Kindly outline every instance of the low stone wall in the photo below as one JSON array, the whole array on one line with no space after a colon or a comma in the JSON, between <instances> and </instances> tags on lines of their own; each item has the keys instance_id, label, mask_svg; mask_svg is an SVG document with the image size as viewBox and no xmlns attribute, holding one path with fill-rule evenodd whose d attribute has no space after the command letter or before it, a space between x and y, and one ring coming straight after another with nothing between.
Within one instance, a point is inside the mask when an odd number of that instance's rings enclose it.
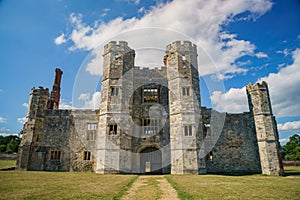
<instances>
[{"instance_id":1,"label":"low stone wall","mask_svg":"<svg viewBox=\"0 0 300 200\"><path fill-rule=\"evenodd\" d=\"M17 154L15 153L11 154L0 154L0 160L17 160Z\"/></svg>"},{"instance_id":2,"label":"low stone wall","mask_svg":"<svg viewBox=\"0 0 300 200\"><path fill-rule=\"evenodd\" d=\"M300 166L300 161L283 161L283 165L286 166Z\"/></svg>"}]
</instances>

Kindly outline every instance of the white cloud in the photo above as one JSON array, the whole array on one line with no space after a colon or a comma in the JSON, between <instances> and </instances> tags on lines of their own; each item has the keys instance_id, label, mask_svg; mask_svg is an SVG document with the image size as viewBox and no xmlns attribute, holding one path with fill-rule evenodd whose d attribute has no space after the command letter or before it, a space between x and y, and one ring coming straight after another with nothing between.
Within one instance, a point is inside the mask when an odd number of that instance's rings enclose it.
<instances>
[{"instance_id":1,"label":"white cloud","mask_svg":"<svg viewBox=\"0 0 300 200\"><path fill-rule=\"evenodd\" d=\"M268 55L262 52L259 52L254 55L258 58L268 58Z\"/></svg>"},{"instance_id":2,"label":"white cloud","mask_svg":"<svg viewBox=\"0 0 300 200\"><path fill-rule=\"evenodd\" d=\"M144 29L150 27L156 27L167 30L173 30L188 36L196 41L199 48L202 47L203 51L207 52L218 68L211 67L211 62L210 58L199 53L199 66L201 66L201 74L204 75L221 72L225 78L232 77L237 73L244 73L248 70L234 64L237 59L246 55L255 56L255 45L248 41L244 40L238 39L236 34L224 32L223 27L234 20L234 17L242 13L249 12L248 19L256 19L272 8L272 3L267 0L252 0L246 1L242 0L238 0L234 2L218 0L208 1L203 0L199 1L189 0L176 0L166 3L159 3L153 7L140 19L134 17L126 19L119 17L105 23L99 19L92 25L88 25L83 23L81 14L71 14L70 21L74 27L68 38L74 44L68 49L73 50L81 49L86 50L94 50L99 45L116 35L130 31ZM136 46L153 47L164 49L166 44L175 40L187 39L187 37L177 37L164 34L154 33L150 31L142 36L143 40L137 41L136 37L131 36L114 39L126 39L132 47ZM96 72L88 67L90 73L99 75L100 71ZM101 59L101 54L93 53L98 56L94 59ZM263 56L259 52L257 56ZM134 2L139 3L139 1Z\"/></svg>"},{"instance_id":3,"label":"white cloud","mask_svg":"<svg viewBox=\"0 0 300 200\"><path fill-rule=\"evenodd\" d=\"M289 55L290 53L290 52L287 48L283 50L280 50L276 51L276 53L281 54L283 54L285 57Z\"/></svg>"},{"instance_id":4,"label":"white cloud","mask_svg":"<svg viewBox=\"0 0 300 200\"><path fill-rule=\"evenodd\" d=\"M279 139L279 142L282 143L287 143L289 141L289 137L285 138L283 138Z\"/></svg>"},{"instance_id":5,"label":"white cloud","mask_svg":"<svg viewBox=\"0 0 300 200\"><path fill-rule=\"evenodd\" d=\"M116 0L114 1L121 2L126 2L126 3L138 5L140 2L140 0Z\"/></svg>"},{"instance_id":6,"label":"white cloud","mask_svg":"<svg viewBox=\"0 0 300 200\"><path fill-rule=\"evenodd\" d=\"M72 109L72 106L70 105L71 104L66 101L67 100L61 99L59 105L59 109L63 109L67 110Z\"/></svg>"},{"instance_id":7,"label":"white cloud","mask_svg":"<svg viewBox=\"0 0 300 200\"><path fill-rule=\"evenodd\" d=\"M286 63L280 63L282 64L278 64L278 69L280 69L286 66Z\"/></svg>"},{"instance_id":8,"label":"white cloud","mask_svg":"<svg viewBox=\"0 0 300 200\"><path fill-rule=\"evenodd\" d=\"M228 112L235 113L247 111L249 110L248 107L247 101L246 90L244 86L242 89L236 88L232 88L227 92L226 93L222 93L219 91L214 91L211 96L211 101L213 105L214 109L215 109L222 112Z\"/></svg>"},{"instance_id":9,"label":"white cloud","mask_svg":"<svg viewBox=\"0 0 300 200\"><path fill-rule=\"evenodd\" d=\"M80 100L84 101L89 100L90 96L90 94L88 93L84 93L80 94L81 95L77 98Z\"/></svg>"},{"instance_id":10,"label":"white cloud","mask_svg":"<svg viewBox=\"0 0 300 200\"><path fill-rule=\"evenodd\" d=\"M29 104L28 106L28 103L23 103L22 106L26 108L28 108Z\"/></svg>"},{"instance_id":11,"label":"white cloud","mask_svg":"<svg viewBox=\"0 0 300 200\"><path fill-rule=\"evenodd\" d=\"M299 36L298 34L297 39L300 39L300 35Z\"/></svg>"},{"instance_id":12,"label":"white cloud","mask_svg":"<svg viewBox=\"0 0 300 200\"><path fill-rule=\"evenodd\" d=\"M17 121L22 124L24 124L26 121L26 117L21 117L23 118L17 118Z\"/></svg>"},{"instance_id":13,"label":"white cloud","mask_svg":"<svg viewBox=\"0 0 300 200\"><path fill-rule=\"evenodd\" d=\"M1 127L0 130L0 132L8 132L12 130L10 129L5 127Z\"/></svg>"},{"instance_id":14,"label":"white cloud","mask_svg":"<svg viewBox=\"0 0 300 200\"><path fill-rule=\"evenodd\" d=\"M91 93L84 93L80 94L78 99L82 101L83 101L83 108L88 109L99 109L100 105L101 92L96 92L92 95L89 94Z\"/></svg>"},{"instance_id":15,"label":"white cloud","mask_svg":"<svg viewBox=\"0 0 300 200\"><path fill-rule=\"evenodd\" d=\"M299 90L300 80L300 49L296 49L296 50L292 52L293 58L293 62L292 64L282 68L276 73L271 73L266 77L261 78L256 82L260 82L264 81L268 83L269 91L274 114L278 117L291 116L300 116L300 94ZM212 94L211 98L212 102L216 105L215 107L221 111L241 112L246 111L247 103L246 98L245 89L244 87L238 89L234 88L225 93L223 93L216 91ZM235 105L236 102L240 105ZM226 102L224 103L224 99ZM228 103L225 105L223 104Z\"/></svg>"},{"instance_id":16,"label":"white cloud","mask_svg":"<svg viewBox=\"0 0 300 200\"><path fill-rule=\"evenodd\" d=\"M6 118L2 117L0 117L0 123L6 123Z\"/></svg>"},{"instance_id":17,"label":"white cloud","mask_svg":"<svg viewBox=\"0 0 300 200\"><path fill-rule=\"evenodd\" d=\"M62 34L55 38L54 41L56 45L60 45L66 43L67 41L65 37L65 35L63 32Z\"/></svg>"},{"instance_id":18,"label":"white cloud","mask_svg":"<svg viewBox=\"0 0 300 200\"><path fill-rule=\"evenodd\" d=\"M272 73L267 76L260 79L259 82L264 81L268 82L270 93L271 99L273 106L273 110L276 115L281 117L286 116L300 116L300 94L299 89L300 81L299 76L300 78L300 49L296 49L292 54L294 62L292 64L280 69L277 73Z\"/></svg>"},{"instance_id":19,"label":"white cloud","mask_svg":"<svg viewBox=\"0 0 300 200\"><path fill-rule=\"evenodd\" d=\"M139 13L143 14L147 12L148 11L144 8L146 7L141 7L140 9L139 7L138 13Z\"/></svg>"},{"instance_id":20,"label":"white cloud","mask_svg":"<svg viewBox=\"0 0 300 200\"><path fill-rule=\"evenodd\" d=\"M294 121L290 122L287 122L283 124L278 124L277 126L279 131L283 131L296 130L300 130L300 121Z\"/></svg>"},{"instance_id":21,"label":"white cloud","mask_svg":"<svg viewBox=\"0 0 300 200\"><path fill-rule=\"evenodd\" d=\"M99 16L103 17L107 16L107 15L110 10L109 8L105 8L102 10L102 14Z\"/></svg>"}]
</instances>

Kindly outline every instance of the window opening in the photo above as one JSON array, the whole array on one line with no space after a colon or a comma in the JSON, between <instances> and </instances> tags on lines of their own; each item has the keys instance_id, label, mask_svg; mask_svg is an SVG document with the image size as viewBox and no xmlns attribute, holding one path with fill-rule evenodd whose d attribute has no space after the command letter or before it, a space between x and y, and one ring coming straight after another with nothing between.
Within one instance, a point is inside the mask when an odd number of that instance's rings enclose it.
<instances>
[{"instance_id":1,"label":"window opening","mask_svg":"<svg viewBox=\"0 0 300 200\"><path fill-rule=\"evenodd\" d=\"M187 136L192 136L192 125L185 125L184 128L184 135Z\"/></svg>"},{"instance_id":2,"label":"window opening","mask_svg":"<svg viewBox=\"0 0 300 200\"><path fill-rule=\"evenodd\" d=\"M182 91L183 96L190 96L190 87L184 87L183 86Z\"/></svg>"},{"instance_id":3,"label":"window opening","mask_svg":"<svg viewBox=\"0 0 300 200\"><path fill-rule=\"evenodd\" d=\"M56 151L51 151L50 154L50 160L60 160L61 156L61 151L60 151L54 150Z\"/></svg>"},{"instance_id":4,"label":"window opening","mask_svg":"<svg viewBox=\"0 0 300 200\"><path fill-rule=\"evenodd\" d=\"M109 134L117 134L117 125L115 124L110 124L109 127Z\"/></svg>"},{"instance_id":5,"label":"window opening","mask_svg":"<svg viewBox=\"0 0 300 200\"><path fill-rule=\"evenodd\" d=\"M159 133L160 129L160 120L158 119L154 119L147 118L143 119L143 131L145 135L150 135Z\"/></svg>"},{"instance_id":6,"label":"window opening","mask_svg":"<svg viewBox=\"0 0 300 200\"><path fill-rule=\"evenodd\" d=\"M84 160L91 160L91 152L87 151L84 151Z\"/></svg>"},{"instance_id":7,"label":"window opening","mask_svg":"<svg viewBox=\"0 0 300 200\"><path fill-rule=\"evenodd\" d=\"M117 87L111 87L111 96L118 96L119 94L119 88Z\"/></svg>"},{"instance_id":8,"label":"window opening","mask_svg":"<svg viewBox=\"0 0 300 200\"><path fill-rule=\"evenodd\" d=\"M97 128L97 124L95 123L88 123L88 130L96 130Z\"/></svg>"},{"instance_id":9,"label":"window opening","mask_svg":"<svg viewBox=\"0 0 300 200\"><path fill-rule=\"evenodd\" d=\"M144 87L143 90L143 98L144 102L158 102L159 98L158 97L159 89L156 87Z\"/></svg>"}]
</instances>

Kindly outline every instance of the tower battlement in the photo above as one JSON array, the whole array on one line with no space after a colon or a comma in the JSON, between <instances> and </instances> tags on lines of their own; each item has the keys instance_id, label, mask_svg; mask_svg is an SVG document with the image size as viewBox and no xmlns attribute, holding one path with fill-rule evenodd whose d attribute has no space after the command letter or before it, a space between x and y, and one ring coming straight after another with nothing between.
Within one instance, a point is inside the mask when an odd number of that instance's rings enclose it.
<instances>
[{"instance_id":1,"label":"tower battlement","mask_svg":"<svg viewBox=\"0 0 300 200\"><path fill-rule=\"evenodd\" d=\"M110 52L127 52L133 50L127 45L129 44L125 41L110 41L109 43L104 46L104 55Z\"/></svg>"},{"instance_id":2,"label":"tower battlement","mask_svg":"<svg viewBox=\"0 0 300 200\"><path fill-rule=\"evenodd\" d=\"M257 83L253 85L252 83L249 83L246 87L248 91L253 90L267 90L268 88L268 86L266 82L264 81L261 83Z\"/></svg>"},{"instance_id":3,"label":"tower battlement","mask_svg":"<svg viewBox=\"0 0 300 200\"><path fill-rule=\"evenodd\" d=\"M45 95L49 96L49 89L47 88L45 88L41 86L40 86L37 88L33 87L31 90L30 95L32 94L37 95L41 95L39 96Z\"/></svg>"},{"instance_id":4,"label":"tower battlement","mask_svg":"<svg viewBox=\"0 0 300 200\"><path fill-rule=\"evenodd\" d=\"M177 41L173 42L173 43L166 46L166 51L169 52L167 51L173 52L177 51L178 52L191 52L196 53L197 51L197 47L194 43L193 45L190 41Z\"/></svg>"}]
</instances>

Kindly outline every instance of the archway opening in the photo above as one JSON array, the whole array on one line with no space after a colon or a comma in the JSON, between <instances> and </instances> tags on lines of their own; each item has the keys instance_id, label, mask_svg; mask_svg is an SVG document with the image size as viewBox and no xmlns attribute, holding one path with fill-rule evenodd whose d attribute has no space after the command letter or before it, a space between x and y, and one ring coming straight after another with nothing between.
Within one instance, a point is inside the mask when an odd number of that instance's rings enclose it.
<instances>
[{"instance_id":1,"label":"archway opening","mask_svg":"<svg viewBox=\"0 0 300 200\"><path fill-rule=\"evenodd\" d=\"M140 152L140 170L141 174L162 174L162 154L160 150L154 147L150 147L145 149Z\"/></svg>"}]
</instances>

